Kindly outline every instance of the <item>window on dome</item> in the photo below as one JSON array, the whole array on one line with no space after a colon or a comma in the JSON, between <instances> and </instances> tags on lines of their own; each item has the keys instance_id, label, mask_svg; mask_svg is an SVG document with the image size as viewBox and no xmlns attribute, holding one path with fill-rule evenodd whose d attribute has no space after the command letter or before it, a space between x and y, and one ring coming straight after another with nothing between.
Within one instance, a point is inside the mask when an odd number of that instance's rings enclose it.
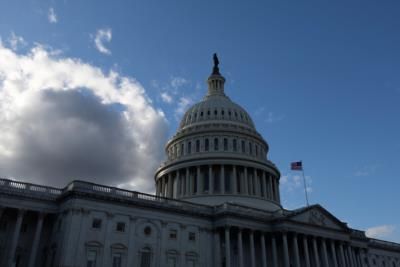
<instances>
[{"instance_id":1,"label":"window on dome","mask_svg":"<svg viewBox=\"0 0 400 267\"><path fill-rule=\"evenodd\" d=\"M187 147L187 154L191 154L191 145L192 145L191 141L189 141Z\"/></svg>"},{"instance_id":2,"label":"window on dome","mask_svg":"<svg viewBox=\"0 0 400 267\"><path fill-rule=\"evenodd\" d=\"M249 154L252 155L253 151L253 146L251 142L249 142Z\"/></svg>"},{"instance_id":3,"label":"window on dome","mask_svg":"<svg viewBox=\"0 0 400 267\"><path fill-rule=\"evenodd\" d=\"M223 115L224 117L224 113L225 113L223 109L221 112L222 117Z\"/></svg>"},{"instance_id":4,"label":"window on dome","mask_svg":"<svg viewBox=\"0 0 400 267\"><path fill-rule=\"evenodd\" d=\"M217 115L218 113L218 111L216 110L214 110L214 115Z\"/></svg>"},{"instance_id":5,"label":"window on dome","mask_svg":"<svg viewBox=\"0 0 400 267\"><path fill-rule=\"evenodd\" d=\"M200 140L196 140L196 152L200 152Z\"/></svg>"},{"instance_id":6,"label":"window on dome","mask_svg":"<svg viewBox=\"0 0 400 267\"><path fill-rule=\"evenodd\" d=\"M183 156L184 152L184 143L182 143L180 147L180 156Z\"/></svg>"},{"instance_id":7,"label":"window on dome","mask_svg":"<svg viewBox=\"0 0 400 267\"><path fill-rule=\"evenodd\" d=\"M211 113L209 109L207 112L208 117L209 115L210 117L210 113Z\"/></svg>"},{"instance_id":8,"label":"window on dome","mask_svg":"<svg viewBox=\"0 0 400 267\"><path fill-rule=\"evenodd\" d=\"M207 137L205 140L205 146L204 144L205 148L204 147L205 151L208 151L209 149L209 140Z\"/></svg>"},{"instance_id":9,"label":"window on dome","mask_svg":"<svg viewBox=\"0 0 400 267\"><path fill-rule=\"evenodd\" d=\"M195 120L197 117L197 113L195 113L194 116Z\"/></svg>"},{"instance_id":10,"label":"window on dome","mask_svg":"<svg viewBox=\"0 0 400 267\"><path fill-rule=\"evenodd\" d=\"M237 150L237 140L235 139L233 139L233 151L236 152Z\"/></svg>"},{"instance_id":11,"label":"window on dome","mask_svg":"<svg viewBox=\"0 0 400 267\"><path fill-rule=\"evenodd\" d=\"M226 138L224 138L224 151L227 151L228 149L228 139Z\"/></svg>"},{"instance_id":12,"label":"window on dome","mask_svg":"<svg viewBox=\"0 0 400 267\"><path fill-rule=\"evenodd\" d=\"M201 111L200 116L203 117L203 113L204 115L203 111Z\"/></svg>"},{"instance_id":13,"label":"window on dome","mask_svg":"<svg viewBox=\"0 0 400 267\"><path fill-rule=\"evenodd\" d=\"M245 141L243 140L242 139L241 144L242 153L245 153Z\"/></svg>"},{"instance_id":14,"label":"window on dome","mask_svg":"<svg viewBox=\"0 0 400 267\"><path fill-rule=\"evenodd\" d=\"M214 140L214 150L217 151L219 150L219 140L220 139L216 138Z\"/></svg>"},{"instance_id":15,"label":"window on dome","mask_svg":"<svg viewBox=\"0 0 400 267\"><path fill-rule=\"evenodd\" d=\"M229 109L228 114L230 118L231 116L231 111Z\"/></svg>"},{"instance_id":16,"label":"window on dome","mask_svg":"<svg viewBox=\"0 0 400 267\"><path fill-rule=\"evenodd\" d=\"M238 113L236 111L234 113L237 120L238 116Z\"/></svg>"},{"instance_id":17,"label":"window on dome","mask_svg":"<svg viewBox=\"0 0 400 267\"><path fill-rule=\"evenodd\" d=\"M255 145L255 153L258 158L258 147L259 146Z\"/></svg>"},{"instance_id":18,"label":"window on dome","mask_svg":"<svg viewBox=\"0 0 400 267\"><path fill-rule=\"evenodd\" d=\"M241 119L243 119L243 114L241 112L240 115Z\"/></svg>"}]
</instances>

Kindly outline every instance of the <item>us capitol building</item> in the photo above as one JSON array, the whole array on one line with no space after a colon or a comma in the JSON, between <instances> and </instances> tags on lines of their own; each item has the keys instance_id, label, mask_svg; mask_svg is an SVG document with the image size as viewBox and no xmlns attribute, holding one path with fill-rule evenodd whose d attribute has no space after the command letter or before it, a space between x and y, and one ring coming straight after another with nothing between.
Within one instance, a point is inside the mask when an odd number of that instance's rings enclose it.
<instances>
[{"instance_id":1,"label":"us capitol building","mask_svg":"<svg viewBox=\"0 0 400 267\"><path fill-rule=\"evenodd\" d=\"M167 159L155 173L156 196L82 181L73 181L63 188L56 188L4 179L0 179L0 266L11 267L195 267L339 267L383 266L388 267L400 267L400 244L365 237L365 232L353 229L335 217L320 205L314 205L294 210L287 210L282 207L279 189L280 171L267 157L269 146L258 132L248 113L225 94L224 87L225 80L219 71L216 55L212 75L207 79L208 91L203 100L191 107L185 114L176 133L166 145Z\"/></svg>"}]
</instances>

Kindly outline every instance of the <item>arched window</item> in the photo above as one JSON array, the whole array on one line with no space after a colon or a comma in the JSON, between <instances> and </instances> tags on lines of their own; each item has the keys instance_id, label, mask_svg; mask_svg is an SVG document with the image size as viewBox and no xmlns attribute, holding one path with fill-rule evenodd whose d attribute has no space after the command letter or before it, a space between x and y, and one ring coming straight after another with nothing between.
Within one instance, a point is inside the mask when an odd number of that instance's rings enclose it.
<instances>
[{"instance_id":1,"label":"arched window","mask_svg":"<svg viewBox=\"0 0 400 267\"><path fill-rule=\"evenodd\" d=\"M243 139L241 142L241 147L242 153L243 153L247 152L245 150L245 142Z\"/></svg>"},{"instance_id":2,"label":"arched window","mask_svg":"<svg viewBox=\"0 0 400 267\"><path fill-rule=\"evenodd\" d=\"M189 141L187 147L187 154L191 154L191 144L192 146L191 141Z\"/></svg>"},{"instance_id":3,"label":"arched window","mask_svg":"<svg viewBox=\"0 0 400 267\"><path fill-rule=\"evenodd\" d=\"M180 156L183 156L184 154L184 143L181 143L180 150Z\"/></svg>"},{"instance_id":4,"label":"arched window","mask_svg":"<svg viewBox=\"0 0 400 267\"><path fill-rule=\"evenodd\" d=\"M200 152L200 140L196 140L196 152Z\"/></svg>"},{"instance_id":5,"label":"arched window","mask_svg":"<svg viewBox=\"0 0 400 267\"><path fill-rule=\"evenodd\" d=\"M207 137L205 140L205 151L208 151L209 149L209 140Z\"/></svg>"},{"instance_id":6,"label":"arched window","mask_svg":"<svg viewBox=\"0 0 400 267\"><path fill-rule=\"evenodd\" d=\"M219 140L220 139L216 138L214 140L214 150L217 151L219 150Z\"/></svg>"},{"instance_id":7,"label":"arched window","mask_svg":"<svg viewBox=\"0 0 400 267\"><path fill-rule=\"evenodd\" d=\"M144 247L140 252L140 267L150 267L151 265L151 249L147 247Z\"/></svg>"},{"instance_id":8,"label":"arched window","mask_svg":"<svg viewBox=\"0 0 400 267\"><path fill-rule=\"evenodd\" d=\"M255 153L258 158L258 145L255 145Z\"/></svg>"},{"instance_id":9,"label":"arched window","mask_svg":"<svg viewBox=\"0 0 400 267\"><path fill-rule=\"evenodd\" d=\"M224 138L224 151L227 151L228 149L228 139L226 138Z\"/></svg>"},{"instance_id":10,"label":"arched window","mask_svg":"<svg viewBox=\"0 0 400 267\"><path fill-rule=\"evenodd\" d=\"M253 148L252 150L253 146L251 142L249 142L249 154L252 155L253 151L252 153L253 150Z\"/></svg>"}]
</instances>

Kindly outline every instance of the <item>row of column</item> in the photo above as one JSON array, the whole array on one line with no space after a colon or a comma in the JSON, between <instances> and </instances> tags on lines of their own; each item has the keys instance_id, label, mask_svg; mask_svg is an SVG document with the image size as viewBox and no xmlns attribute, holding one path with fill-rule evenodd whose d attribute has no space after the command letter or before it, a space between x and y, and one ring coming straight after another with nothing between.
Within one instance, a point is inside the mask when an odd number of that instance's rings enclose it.
<instances>
[{"instance_id":1,"label":"row of column","mask_svg":"<svg viewBox=\"0 0 400 267\"><path fill-rule=\"evenodd\" d=\"M241 267L248 266L253 267L260 266L264 267L271 266L276 267L280 266L287 267L299 267L303 266L308 267L359 267L366 266L363 261L367 255L363 249L354 247L348 243L341 241L291 232L267 233L237 228L227 226L222 229L218 229L215 233L215 243L216 245L214 258L215 266L223 266L227 267L236 266ZM247 242L243 242L245 238Z\"/></svg>"},{"instance_id":2,"label":"row of column","mask_svg":"<svg viewBox=\"0 0 400 267\"><path fill-rule=\"evenodd\" d=\"M21 232L21 228L24 217L27 211L23 209L18 209L17 216L14 229L9 245L9 252L7 256L7 267L11 267L15 266L16 253L17 245L18 247L19 236ZM34 267L37 257L41 234L43 226L43 222L45 217L45 213L39 212L38 215L38 220L37 222L30 255L29 260L28 267ZM0 221L6 209L7 208L0 208Z\"/></svg>"},{"instance_id":3,"label":"row of column","mask_svg":"<svg viewBox=\"0 0 400 267\"><path fill-rule=\"evenodd\" d=\"M232 194L251 195L280 202L279 187L278 180L273 176L264 170L242 166L228 165L202 165L204 166L190 167L171 172L157 179L157 195L172 198L179 198L193 195L212 194Z\"/></svg>"}]
</instances>

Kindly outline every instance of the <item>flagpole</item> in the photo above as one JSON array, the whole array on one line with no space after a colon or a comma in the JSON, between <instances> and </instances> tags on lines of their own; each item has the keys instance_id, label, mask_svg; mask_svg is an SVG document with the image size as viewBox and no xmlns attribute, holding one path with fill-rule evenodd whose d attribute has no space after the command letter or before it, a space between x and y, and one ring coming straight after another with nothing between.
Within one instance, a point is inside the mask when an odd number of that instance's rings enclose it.
<instances>
[{"instance_id":1,"label":"flagpole","mask_svg":"<svg viewBox=\"0 0 400 267\"><path fill-rule=\"evenodd\" d=\"M303 165L302 168L303 181L305 193L306 201L307 206L309 206L309 203L307 189L305 176L304 171Z\"/></svg>"}]
</instances>

